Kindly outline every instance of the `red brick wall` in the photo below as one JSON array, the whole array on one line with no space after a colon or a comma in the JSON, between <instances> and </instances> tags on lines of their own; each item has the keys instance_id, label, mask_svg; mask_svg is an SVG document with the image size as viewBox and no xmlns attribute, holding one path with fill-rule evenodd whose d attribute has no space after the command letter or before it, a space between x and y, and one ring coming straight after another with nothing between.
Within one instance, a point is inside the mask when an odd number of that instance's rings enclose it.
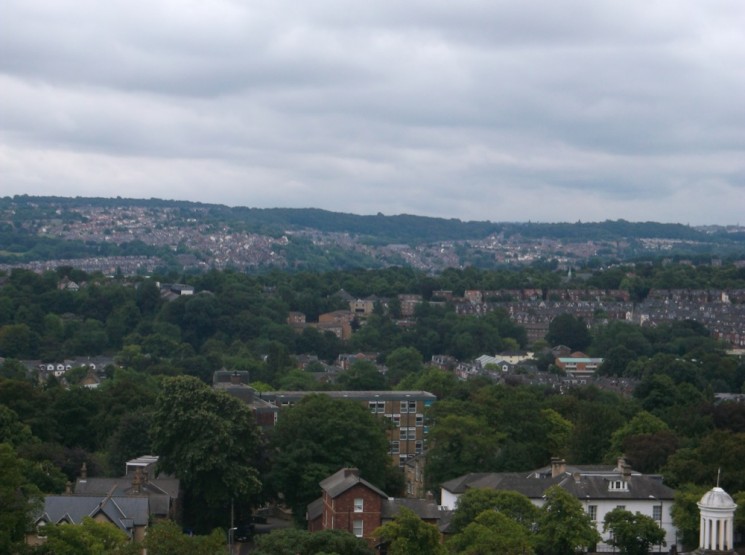
<instances>
[{"instance_id":1,"label":"red brick wall","mask_svg":"<svg viewBox=\"0 0 745 555\"><path fill-rule=\"evenodd\" d=\"M363 520L363 537L370 539L373 531L381 525L381 511L382 499L379 494L361 484L357 484L332 500L325 500L324 511L329 511L326 522L326 527L335 529L339 529L354 533L353 520ZM354 498L363 498L363 512L354 512Z\"/></svg>"}]
</instances>

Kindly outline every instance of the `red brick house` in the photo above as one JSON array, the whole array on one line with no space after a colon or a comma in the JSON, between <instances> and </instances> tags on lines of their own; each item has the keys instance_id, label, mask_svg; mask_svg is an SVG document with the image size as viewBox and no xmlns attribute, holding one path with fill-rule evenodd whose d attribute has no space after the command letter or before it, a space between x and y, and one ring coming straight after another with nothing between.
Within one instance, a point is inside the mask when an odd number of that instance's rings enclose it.
<instances>
[{"instance_id":1,"label":"red brick house","mask_svg":"<svg viewBox=\"0 0 745 555\"><path fill-rule=\"evenodd\" d=\"M445 512L432 500L390 498L381 490L359 476L359 469L345 467L321 482L322 496L308 505L306 517L308 522L308 530L314 532L329 529L345 530L367 540L371 546L376 545L376 538L371 534L384 523L395 518L401 507L404 506L415 512L424 521L437 526Z\"/></svg>"},{"instance_id":2,"label":"red brick house","mask_svg":"<svg viewBox=\"0 0 745 555\"><path fill-rule=\"evenodd\" d=\"M322 490L322 497L312 503L308 507L308 531L318 531L326 529L336 529L345 530L355 535L372 541L371 533L382 523L382 505L387 496L383 491L360 477L358 468L344 468L319 483Z\"/></svg>"}]
</instances>

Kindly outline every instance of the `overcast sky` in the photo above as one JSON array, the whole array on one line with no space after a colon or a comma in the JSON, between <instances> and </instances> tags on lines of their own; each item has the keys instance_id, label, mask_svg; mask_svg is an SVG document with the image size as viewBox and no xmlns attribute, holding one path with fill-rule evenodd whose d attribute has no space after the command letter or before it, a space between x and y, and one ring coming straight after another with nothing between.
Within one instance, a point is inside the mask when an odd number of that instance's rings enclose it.
<instances>
[{"instance_id":1,"label":"overcast sky","mask_svg":"<svg viewBox=\"0 0 745 555\"><path fill-rule=\"evenodd\" d=\"M324 1L302 0L3 0L0 12L0 194L164 198L256 207L313 207L360 214L412 214L494 221L595 221L608 219L745 225L745 2L741 0L425 0Z\"/></svg>"}]
</instances>

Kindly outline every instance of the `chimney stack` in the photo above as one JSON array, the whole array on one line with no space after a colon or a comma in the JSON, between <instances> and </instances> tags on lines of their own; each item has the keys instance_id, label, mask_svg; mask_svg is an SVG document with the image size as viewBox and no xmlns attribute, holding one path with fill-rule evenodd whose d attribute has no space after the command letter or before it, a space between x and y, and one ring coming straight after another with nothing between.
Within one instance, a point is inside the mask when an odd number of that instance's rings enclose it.
<instances>
[{"instance_id":1,"label":"chimney stack","mask_svg":"<svg viewBox=\"0 0 745 555\"><path fill-rule=\"evenodd\" d=\"M83 462L81 467L80 474L80 480L82 481L86 481L87 479L87 466L85 462Z\"/></svg>"},{"instance_id":2,"label":"chimney stack","mask_svg":"<svg viewBox=\"0 0 745 555\"><path fill-rule=\"evenodd\" d=\"M355 468L345 468L344 470L344 474L345 478L353 476L359 478L359 469Z\"/></svg>"},{"instance_id":3,"label":"chimney stack","mask_svg":"<svg viewBox=\"0 0 745 555\"><path fill-rule=\"evenodd\" d=\"M552 457L551 462L551 477L555 478L566 472L566 462L564 459L557 457Z\"/></svg>"},{"instance_id":4,"label":"chimney stack","mask_svg":"<svg viewBox=\"0 0 745 555\"><path fill-rule=\"evenodd\" d=\"M141 487L143 480L141 468L138 467L135 472L132 482L133 492L135 494L141 494Z\"/></svg>"}]
</instances>

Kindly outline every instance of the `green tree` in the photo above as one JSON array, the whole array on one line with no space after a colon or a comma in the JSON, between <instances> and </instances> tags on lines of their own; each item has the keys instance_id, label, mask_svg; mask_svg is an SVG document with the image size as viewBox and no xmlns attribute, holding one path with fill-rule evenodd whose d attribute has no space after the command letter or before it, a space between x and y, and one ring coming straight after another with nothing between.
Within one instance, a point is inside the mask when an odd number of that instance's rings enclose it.
<instances>
[{"instance_id":1,"label":"green tree","mask_svg":"<svg viewBox=\"0 0 745 555\"><path fill-rule=\"evenodd\" d=\"M374 363L366 360L357 360L350 365L349 369L340 373L337 378L337 382L341 388L345 390L362 391L370 391L386 389L385 384L385 378Z\"/></svg>"},{"instance_id":2,"label":"green tree","mask_svg":"<svg viewBox=\"0 0 745 555\"><path fill-rule=\"evenodd\" d=\"M517 492L512 491L496 490L488 488L469 488L460 497L451 522L451 527L454 533L458 533L475 520L479 515L488 510L495 510L521 525L527 530L532 528L537 519L539 512L537 507L525 496Z\"/></svg>"},{"instance_id":3,"label":"green tree","mask_svg":"<svg viewBox=\"0 0 745 555\"><path fill-rule=\"evenodd\" d=\"M611 535L609 544L619 548L624 555L648 555L651 545L665 545L665 532L653 518L638 512L634 513L617 508L606 514L603 528L604 532L610 531Z\"/></svg>"},{"instance_id":4,"label":"green tree","mask_svg":"<svg viewBox=\"0 0 745 555\"><path fill-rule=\"evenodd\" d=\"M430 433L430 448L428 452L425 470L426 481L429 489L435 488L443 482L465 473L478 471L485 472L498 470L497 465L501 445L505 438L505 434L492 428L484 417L466 415L453 414L437 419Z\"/></svg>"},{"instance_id":5,"label":"green tree","mask_svg":"<svg viewBox=\"0 0 745 555\"><path fill-rule=\"evenodd\" d=\"M341 530L325 530L312 533L304 530L289 528L275 530L268 534L257 537L255 555L317 555L323 553L345 555L373 555L374 551L368 546L366 541L353 535L349 532Z\"/></svg>"},{"instance_id":6,"label":"green tree","mask_svg":"<svg viewBox=\"0 0 745 555\"><path fill-rule=\"evenodd\" d=\"M5 443L0 443L0 553L14 553L13 547L23 540L24 535L30 524L32 514L37 510L41 503L41 497L39 491L34 485L29 483L24 473L24 461L19 458L11 446Z\"/></svg>"},{"instance_id":7,"label":"green tree","mask_svg":"<svg viewBox=\"0 0 745 555\"><path fill-rule=\"evenodd\" d=\"M532 537L531 532L522 525L502 512L490 509L481 513L461 532L453 536L447 545L449 552L460 555L481 555L489 553L497 553L505 555L533 555Z\"/></svg>"},{"instance_id":8,"label":"green tree","mask_svg":"<svg viewBox=\"0 0 745 555\"><path fill-rule=\"evenodd\" d=\"M602 539L590 517L584 510L579 500L558 486L551 486L545 493L545 503L540 509L537 540L540 554L549 555L566 555L585 550L596 544Z\"/></svg>"},{"instance_id":9,"label":"green tree","mask_svg":"<svg viewBox=\"0 0 745 555\"><path fill-rule=\"evenodd\" d=\"M710 487L691 484L683 484L675 492L674 502L671 511L672 520L680 535L680 540L685 548L692 549L698 546L699 540L699 533L700 519L699 510L697 504Z\"/></svg>"},{"instance_id":10,"label":"green tree","mask_svg":"<svg viewBox=\"0 0 745 555\"><path fill-rule=\"evenodd\" d=\"M29 326L25 323L8 325L0 327L0 357L21 358L33 356L35 349L35 344L38 339Z\"/></svg>"},{"instance_id":11,"label":"green tree","mask_svg":"<svg viewBox=\"0 0 745 555\"><path fill-rule=\"evenodd\" d=\"M546 336L547 341L553 345L564 345L568 346L573 350L581 351L585 349L590 345L592 338L588 329L585 321L580 317L565 313L557 316L550 322L548 332Z\"/></svg>"},{"instance_id":12,"label":"green tree","mask_svg":"<svg viewBox=\"0 0 745 555\"><path fill-rule=\"evenodd\" d=\"M436 527L423 521L412 511L403 506L395 518L373 531L372 536L377 538L388 546L387 551L389 555L442 555L446 553L444 548L440 543L440 536Z\"/></svg>"},{"instance_id":13,"label":"green tree","mask_svg":"<svg viewBox=\"0 0 745 555\"><path fill-rule=\"evenodd\" d=\"M623 447L624 443L627 438L643 434L652 434L658 432L669 430L668 425L661 419L646 411L640 411L626 424L614 432L611 437L611 444L607 458L614 459L623 455Z\"/></svg>"},{"instance_id":14,"label":"green tree","mask_svg":"<svg viewBox=\"0 0 745 555\"><path fill-rule=\"evenodd\" d=\"M224 512L222 522L227 521L227 507L231 500L247 502L260 490L260 484L255 466L258 447L258 433L252 414L245 404L223 392L216 391L193 377L166 378L155 408L151 432L153 449L160 454L160 470L172 473L182 480L192 503L203 514L206 507L219 520L221 508ZM184 515L201 529L210 522L198 522L195 515Z\"/></svg>"},{"instance_id":15,"label":"green tree","mask_svg":"<svg viewBox=\"0 0 745 555\"><path fill-rule=\"evenodd\" d=\"M5 443L14 447L14 448L35 441L39 441L33 435L28 425L19 421L18 416L13 410L4 405L0 405L0 443Z\"/></svg>"},{"instance_id":16,"label":"green tree","mask_svg":"<svg viewBox=\"0 0 745 555\"><path fill-rule=\"evenodd\" d=\"M388 442L385 435L382 422L355 401L333 399L325 395L308 395L294 406L283 412L275 427L271 442L273 447L273 461L270 477L275 491L283 493L286 501L298 519L304 518L307 504L320 495L319 482L343 467L357 467L362 477L379 487L386 489L386 469L392 464L388 452Z\"/></svg>"},{"instance_id":17,"label":"green tree","mask_svg":"<svg viewBox=\"0 0 745 555\"><path fill-rule=\"evenodd\" d=\"M388 369L387 374L387 379L390 384L396 384L409 374L415 374L421 370L423 361L421 353L413 347L401 347L391 352L386 358L385 363Z\"/></svg>"},{"instance_id":18,"label":"green tree","mask_svg":"<svg viewBox=\"0 0 745 555\"><path fill-rule=\"evenodd\" d=\"M132 555L137 552L130 543L127 534L111 523L97 522L86 516L81 523L77 525L62 524L58 525L51 524L44 526L43 532L47 540L33 552L39 555Z\"/></svg>"},{"instance_id":19,"label":"green tree","mask_svg":"<svg viewBox=\"0 0 745 555\"><path fill-rule=\"evenodd\" d=\"M226 533L218 529L214 530L208 535L186 535L175 522L168 520L162 520L149 527L143 544L149 555L224 555L226 551Z\"/></svg>"}]
</instances>

